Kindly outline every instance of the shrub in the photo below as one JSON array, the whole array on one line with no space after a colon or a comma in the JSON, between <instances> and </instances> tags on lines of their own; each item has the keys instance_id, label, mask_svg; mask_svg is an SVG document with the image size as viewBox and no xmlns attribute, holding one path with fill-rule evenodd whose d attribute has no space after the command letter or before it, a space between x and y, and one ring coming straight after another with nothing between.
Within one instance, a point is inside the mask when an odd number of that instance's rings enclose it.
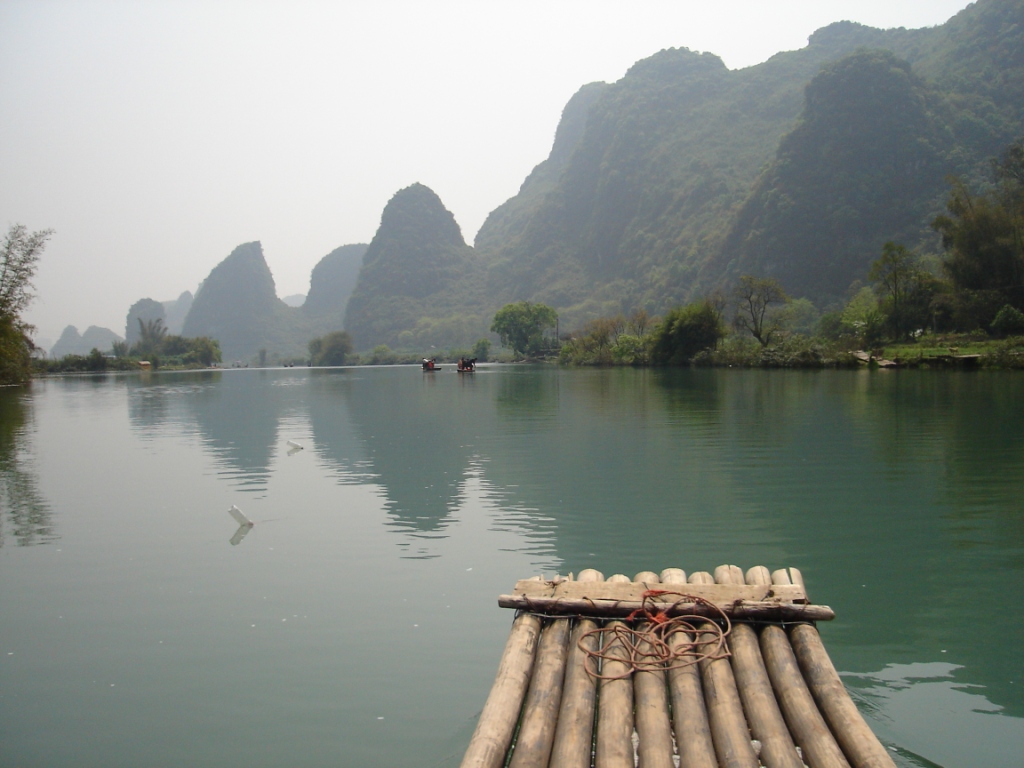
<instances>
[{"instance_id":1,"label":"shrub","mask_svg":"<svg viewBox=\"0 0 1024 768\"><path fill-rule=\"evenodd\" d=\"M651 362L658 364L677 365L687 363L702 351L715 348L720 340L726 335L720 311L708 299L682 307L678 307L668 312L654 333L650 354Z\"/></svg>"},{"instance_id":2,"label":"shrub","mask_svg":"<svg viewBox=\"0 0 1024 768\"><path fill-rule=\"evenodd\" d=\"M1017 335L1024 335L1024 313L1010 305L1006 304L999 311L996 315L991 324L991 330L994 335L1000 338Z\"/></svg>"}]
</instances>

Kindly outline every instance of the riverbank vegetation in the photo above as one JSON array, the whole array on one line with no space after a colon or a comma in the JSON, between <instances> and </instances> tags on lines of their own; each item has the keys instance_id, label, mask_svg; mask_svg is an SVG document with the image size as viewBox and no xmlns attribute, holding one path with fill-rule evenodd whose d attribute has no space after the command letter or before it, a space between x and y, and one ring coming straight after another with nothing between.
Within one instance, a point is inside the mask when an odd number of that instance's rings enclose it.
<instances>
[{"instance_id":1,"label":"riverbank vegetation","mask_svg":"<svg viewBox=\"0 0 1024 768\"><path fill-rule=\"evenodd\" d=\"M139 340L130 346L125 342L115 342L110 355L94 349L87 355L72 354L56 359L37 359L33 361L33 371L40 374L116 371L130 371L144 369L179 370L210 367L221 362L221 350L217 340L206 337L191 338L169 334L161 319L147 320L139 318Z\"/></svg>"},{"instance_id":2,"label":"riverbank vegetation","mask_svg":"<svg viewBox=\"0 0 1024 768\"><path fill-rule=\"evenodd\" d=\"M32 355L36 348L31 339L34 328L23 319L22 314L32 299L32 281L41 255L53 230L44 230L31 233L21 223L10 226L0 248L0 385L17 384L29 380L32 369Z\"/></svg>"},{"instance_id":3,"label":"riverbank vegetation","mask_svg":"<svg viewBox=\"0 0 1024 768\"><path fill-rule=\"evenodd\" d=\"M845 302L822 311L806 298L792 300L778 279L743 274L731 296L716 295L671 310L658 320L645 317L642 326L620 315L592 321L564 339L559 358L564 363L580 365L616 365L681 364L760 367L844 367L868 364L891 366L985 366L1024 369L1024 140L1017 140L992 167L992 181L982 193L972 193L963 182L954 179L947 203L947 213L935 219L932 226L941 236L945 256L923 256L896 242L886 242L865 278L850 285Z\"/></svg>"}]
</instances>

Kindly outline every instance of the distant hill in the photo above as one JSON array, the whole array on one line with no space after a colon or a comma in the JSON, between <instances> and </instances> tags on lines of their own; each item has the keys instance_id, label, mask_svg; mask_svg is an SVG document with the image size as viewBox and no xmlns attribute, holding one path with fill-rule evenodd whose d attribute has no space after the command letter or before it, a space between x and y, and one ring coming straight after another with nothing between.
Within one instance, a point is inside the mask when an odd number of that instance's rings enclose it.
<instances>
[{"instance_id":1,"label":"distant hill","mask_svg":"<svg viewBox=\"0 0 1024 768\"><path fill-rule=\"evenodd\" d=\"M473 249L466 245L454 217L432 190L418 182L396 193L385 207L378 230L366 250L356 286L348 303L344 327L352 336L357 351L381 344L404 348L454 344L470 337L484 335L491 319L484 314L483 268Z\"/></svg>"},{"instance_id":2,"label":"distant hill","mask_svg":"<svg viewBox=\"0 0 1024 768\"><path fill-rule=\"evenodd\" d=\"M183 328L185 319L191 307L194 298L192 292L185 290L176 300L162 301L166 316L165 321L169 333L173 335L181 335Z\"/></svg>"},{"instance_id":3,"label":"distant hill","mask_svg":"<svg viewBox=\"0 0 1024 768\"><path fill-rule=\"evenodd\" d=\"M292 295L281 297L281 300L290 307L295 308L301 307L304 303L306 299L306 294L292 294Z\"/></svg>"},{"instance_id":4,"label":"distant hill","mask_svg":"<svg viewBox=\"0 0 1024 768\"><path fill-rule=\"evenodd\" d=\"M274 280L266 263L260 242L251 242L239 246L226 258L212 270L195 297L183 326L183 335L187 337L207 336L219 340L225 363L237 359L248 359L257 351L281 341L281 321L290 309L276 297Z\"/></svg>"},{"instance_id":5,"label":"distant hill","mask_svg":"<svg viewBox=\"0 0 1024 768\"><path fill-rule=\"evenodd\" d=\"M213 270L200 286L180 332L186 336L207 336L219 340L225 362L252 361L261 349L267 351L268 359L303 359L307 355L309 340L333 331L342 330L346 305L356 279L366 245L358 244L342 246L321 259L312 272L310 291L298 307L277 298L275 284L259 242L251 242L239 246Z\"/></svg>"},{"instance_id":6,"label":"distant hill","mask_svg":"<svg viewBox=\"0 0 1024 768\"><path fill-rule=\"evenodd\" d=\"M341 330L348 301L356 285L364 256L368 246L364 244L352 244L341 246L322 258L313 269L310 280L310 291L302 307L304 314L312 318L321 318L332 315L337 319L335 330Z\"/></svg>"},{"instance_id":7,"label":"distant hill","mask_svg":"<svg viewBox=\"0 0 1024 768\"><path fill-rule=\"evenodd\" d=\"M84 333L80 335L76 327L70 325L65 328L60 337L49 353L51 358L61 358L68 354L87 355L95 348L104 353L111 353L114 342L123 341L121 337L109 329L95 326L88 327Z\"/></svg>"},{"instance_id":8,"label":"distant hill","mask_svg":"<svg viewBox=\"0 0 1024 768\"><path fill-rule=\"evenodd\" d=\"M140 340L141 332L139 320L144 323L159 320L167 327L167 316L164 304L150 298L143 298L133 304L129 309L126 319L126 334L125 338L130 348Z\"/></svg>"}]
</instances>

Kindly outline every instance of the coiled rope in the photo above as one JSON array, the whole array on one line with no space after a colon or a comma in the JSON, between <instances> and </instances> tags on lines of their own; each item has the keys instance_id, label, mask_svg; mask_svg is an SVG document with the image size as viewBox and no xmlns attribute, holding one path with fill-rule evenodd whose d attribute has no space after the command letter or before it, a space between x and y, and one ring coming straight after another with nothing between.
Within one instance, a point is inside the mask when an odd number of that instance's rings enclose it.
<instances>
[{"instance_id":1,"label":"coiled rope","mask_svg":"<svg viewBox=\"0 0 1024 768\"><path fill-rule=\"evenodd\" d=\"M589 675L598 680L614 680L627 678L636 671L673 670L696 664L705 659L712 660L730 657L725 641L731 630L730 618L720 607L698 596L664 590L648 590L642 596L642 607L624 618L632 627L621 621L585 632L578 640L578 646L585 654L584 667ZM706 606L714 616L688 614L673 616L668 615L680 604ZM625 665L625 672L609 675L603 671L607 662L617 662ZM665 596L679 598L669 605L663 600L654 601ZM596 637L596 644L586 641ZM592 650L591 645L601 650Z\"/></svg>"}]
</instances>

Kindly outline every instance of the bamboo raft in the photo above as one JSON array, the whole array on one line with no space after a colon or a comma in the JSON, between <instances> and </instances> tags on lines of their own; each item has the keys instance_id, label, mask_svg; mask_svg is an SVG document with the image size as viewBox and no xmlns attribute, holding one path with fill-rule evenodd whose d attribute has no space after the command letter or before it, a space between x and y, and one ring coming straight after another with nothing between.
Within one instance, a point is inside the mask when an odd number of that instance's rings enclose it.
<instances>
[{"instance_id":1,"label":"bamboo raft","mask_svg":"<svg viewBox=\"0 0 1024 768\"><path fill-rule=\"evenodd\" d=\"M494 682L461 765L465 768L589 768L718 768L896 768L893 760L859 713L830 660L813 622L835 617L830 607L810 604L800 572L794 568L771 571L760 565L745 572L731 564L688 576L678 568L608 578L589 568L573 578L519 580L512 595L500 595L498 605L518 610ZM658 634L641 634L635 645L642 657L656 645L681 652L727 634L720 649L683 662L657 661L647 664L630 659L623 627L639 631L675 616L685 617L683 628L658 641Z\"/></svg>"}]
</instances>

